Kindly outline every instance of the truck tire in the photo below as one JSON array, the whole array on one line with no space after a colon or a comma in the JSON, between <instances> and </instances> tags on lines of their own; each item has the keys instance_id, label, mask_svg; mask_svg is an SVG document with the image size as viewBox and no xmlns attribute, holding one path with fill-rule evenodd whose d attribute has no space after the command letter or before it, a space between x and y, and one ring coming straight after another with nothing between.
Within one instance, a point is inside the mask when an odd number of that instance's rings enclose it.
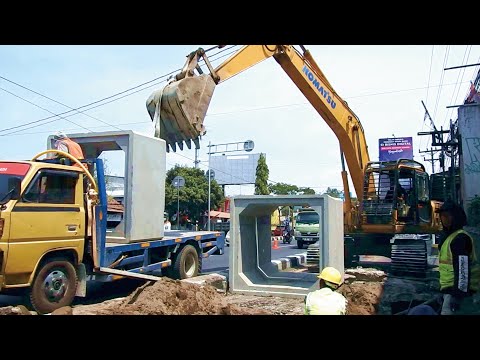
<instances>
[{"instance_id":1,"label":"truck tire","mask_svg":"<svg viewBox=\"0 0 480 360\"><path fill-rule=\"evenodd\" d=\"M200 262L199 258L198 253L195 247L191 245L187 245L183 247L175 258L171 274L174 279L183 279L190 278L194 277L198 275L200 271Z\"/></svg>"},{"instance_id":2,"label":"truck tire","mask_svg":"<svg viewBox=\"0 0 480 360\"><path fill-rule=\"evenodd\" d=\"M55 258L57 259L51 259L41 265L37 272L30 290L30 301L35 310L40 314L49 313L61 307L70 305L75 297L77 284L77 276L75 268L69 260Z\"/></svg>"},{"instance_id":3,"label":"truck tire","mask_svg":"<svg viewBox=\"0 0 480 360\"><path fill-rule=\"evenodd\" d=\"M301 240L297 240L297 248L299 249L303 249L303 241Z\"/></svg>"}]
</instances>

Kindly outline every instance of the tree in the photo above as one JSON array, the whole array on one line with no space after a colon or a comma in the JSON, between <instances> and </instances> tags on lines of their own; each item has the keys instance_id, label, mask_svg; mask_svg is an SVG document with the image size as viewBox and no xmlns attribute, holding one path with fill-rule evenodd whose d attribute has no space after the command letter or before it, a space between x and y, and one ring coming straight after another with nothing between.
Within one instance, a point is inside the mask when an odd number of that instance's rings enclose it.
<instances>
[{"instance_id":1,"label":"tree","mask_svg":"<svg viewBox=\"0 0 480 360\"><path fill-rule=\"evenodd\" d=\"M305 195L311 195L316 194L314 190L308 187L303 187L299 189L299 193Z\"/></svg>"},{"instance_id":2,"label":"tree","mask_svg":"<svg viewBox=\"0 0 480 360\"><path fill-rule=\"evenodd\" d=\"M339 191L339 190L335 188L331 188L329 186L324 194L337 198L342 198L343 196L343 191Z\"/></svg>"},{"instance_id":3,"label":"tree","mask_svg":"<svg viewBox=\"0 0 480 360\"><path fill-rule=\"evenodd\" d=\"M269 170L266 161L265 155L262 153L260 155L256 169L255 191L254 194L257 195L269 195L270 193L267 180L268 182Z\"/></svg>"},{"instance_id":4,"label":"tree","mask_svg":"<svg viewBox=\"0 0 480 360\"><path fill-rule=\"evenodd\" d=\"M271 193L277 195L297 195L299 190L297 186L284 183L277 183L273 184L269 184L269 193Z\"/></svg>"},{"instance_id":5,"label":"tree","mask_svg":"<svg viewBox=\"0 0 480 360\"><path fill-rule=\"evenodd\" d=\"M195 221L200 219L201 215L208 211L208 179L204 171L200 169L177 165L168 171L166 175L165 194L165 210L171 215L177 213L177 190L172 184L173 179L177 176L182 176L185 180L185 186L179 189L179 204L180 212L184 211L188 212L190 220ZM211 209L215 209L219 207L224 203L225 199L221 186L213 179L211 181Z\"/></svg>"},{"instance_id":6,"label":"tree","mask_svg":"<svg viewBox=\"0 0 480 360\"><path fill-rule=\"evenodd\" d=\"M274 184L269 184L269 189L270 193L277 195L302 195L315 194L315 191L313 189L306 187L302 187L300 188L295 185L288 184L284 183L278 183Z\"/></svg>"}]
</instances>

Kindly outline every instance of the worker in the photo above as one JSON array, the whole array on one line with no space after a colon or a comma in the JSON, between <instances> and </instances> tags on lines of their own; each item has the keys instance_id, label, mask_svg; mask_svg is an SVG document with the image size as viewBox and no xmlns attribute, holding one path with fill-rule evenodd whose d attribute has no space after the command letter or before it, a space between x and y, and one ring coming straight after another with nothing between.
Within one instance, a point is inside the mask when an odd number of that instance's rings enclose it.
<instances>
[{"instance_id":1,"label":"worker","mask_svg":"<svg viewBox=\"0 0 480 360\"><path fill-rule=\"evenodd\" d=\"M74 141L69 138L64 134L62 132L58 132L54 137L55 142L54 147L56 149L68 153L74 157L79 160L83 160L84 158L83 152L80 146ZM63 155L58 155L57 158L63 158ZM76 162L72 165L80 167Z\"/></svg>"},{"instance_id":2,"label":"worker","mask_svg":"<svg viewBox=\"0 0 480 360\"><path fill-rule=\"evenodd\" d=\"M332 267L325 267L318 277L319 279L319 290L310 292L305 298L305 302L304 315L346 315L346 309L347 301L345 297L336 291L342 283L342 275L338 270Z\"/></svg>"},{"instance_id":3,"label":"worker","mask_svg":"<svg viewBox=\"0 0 480 360\"><path fill-rule=\"evenodd\" d=\"M439 251L439 272L440 290L443 295L443 302L441 315L449 315L455 313L460 313L460 306L463 301L479 289L480 282L479 269L475 252L475 246L473 238L470 234L463 229L467 222L466 215L462 207L450 201L447 201L435 212L439 213L443 228L443 234L438 245Z\"/></svg>"}]
</instances>

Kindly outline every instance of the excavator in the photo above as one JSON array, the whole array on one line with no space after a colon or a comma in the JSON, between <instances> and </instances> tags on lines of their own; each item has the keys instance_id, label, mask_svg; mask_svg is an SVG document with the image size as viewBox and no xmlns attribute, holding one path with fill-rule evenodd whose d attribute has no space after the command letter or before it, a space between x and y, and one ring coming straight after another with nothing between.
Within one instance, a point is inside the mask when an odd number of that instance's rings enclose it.
<instances>
[{"instance_id":1,"label":"excavator","mask_svg":"<svg viewBox=\"0 0 480 360\"><path fill-rule=\"evenodd\" d=\"M147 100L147 110L155 126L155 136L165 140L169 151L183 150L184 143L189 149L194 144L198 149L200 139L206 132L203 123L216 86L266 59L273 57L308 100L334 133L339 140L342 169L341 175L344 188L344 226L345 262L349 264L360 255L377 255L391 257L391 269L402 272L424 274L427 267L427 248L424 235L437 233L442 229L437 210L443 202L430 199L429 177L422 164L411 159L400 159L395 161L379 162L370 161L364 130L359 119L334 89L310 53L303 45L299 45L300 50L292 45L245 45L214 69L204 49L200 48L188 54L186 62L181 71L163 88L152 93ZM357 198L355 202L351 198L345 160L348 167ZM202 58L209 72L203 72L199 64Z\"/></svg>"}]
</instances>

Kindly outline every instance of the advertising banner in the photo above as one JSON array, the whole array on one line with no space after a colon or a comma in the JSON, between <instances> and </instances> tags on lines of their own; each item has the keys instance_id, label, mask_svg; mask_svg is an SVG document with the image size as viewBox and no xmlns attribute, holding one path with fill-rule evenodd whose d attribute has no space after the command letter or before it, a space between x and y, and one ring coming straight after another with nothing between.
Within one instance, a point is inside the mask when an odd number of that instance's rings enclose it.
<instances>
[{"instance_id":1,"label":"advertising banner","mask_svg":"<svg viewBox=\"0 0 480 360\"><path fill-rule=\"evenodd\" d=\"M403 137L401 138L385 138L379 139L379 161L393 161L397 160L401 158L409 159L413 159L413 152L412 137Z\"/></svg>"}]
</instances>

